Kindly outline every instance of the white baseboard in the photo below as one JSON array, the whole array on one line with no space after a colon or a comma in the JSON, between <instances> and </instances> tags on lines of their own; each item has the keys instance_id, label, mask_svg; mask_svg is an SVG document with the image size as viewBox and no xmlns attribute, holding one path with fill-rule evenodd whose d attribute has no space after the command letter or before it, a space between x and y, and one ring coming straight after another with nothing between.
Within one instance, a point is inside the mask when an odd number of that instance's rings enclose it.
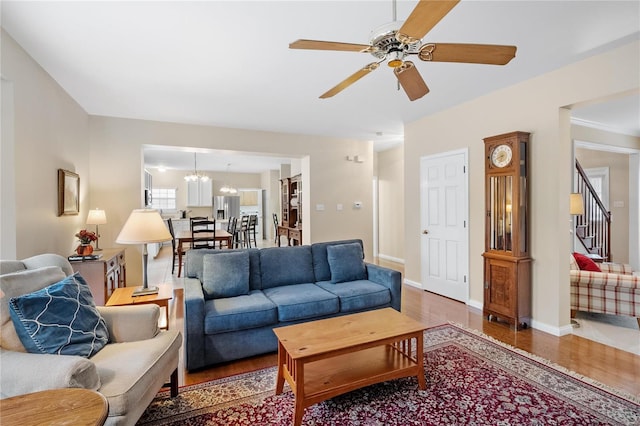
<instances>
[{"instance_id":1,"label":"white baseboard","mask_svg":"<svg viewBox=\"0 0 640 426\"><path fill-rule=\"evenodd\" d=\"M413 281L406 279L404 279L404 283L413 287L420 289L422 289L422 287L421 283Z\"/></svg>"},{"instance_id":2,"label":"white baseboard","mask_svg":"<svg viewBox=\"0 0 640 426\"><path fill-rule=\"evenodd\" d=\"M532 319L531 322L531 327L537 330L545 332L551 334L555 336L563 336L572 333L572 326L570 325L565 326L561 327L552 326Z\"/></svg>"},{"instance_id":3,"label":"white baseboard","mask_svg":"<svg viewBox=\"0 0 640 426\"><path fill-rule=\"evenodd\" d=\"M481 311L482 311L483 307L483 303L479 301L471 299L467 302L468 307L469 306L472 307Z\"/></svg>"},{"instance_id":4,"label":"white baseboard","mask_svg":"<svg viewBox=\"0 0 640 426\"><path fill-rule=\"evenodd\" d=\"M380 259L397 263L402 264L404 264L406 260L398 258L379 253L377 256Z\"/></svg>"}]
</instances>

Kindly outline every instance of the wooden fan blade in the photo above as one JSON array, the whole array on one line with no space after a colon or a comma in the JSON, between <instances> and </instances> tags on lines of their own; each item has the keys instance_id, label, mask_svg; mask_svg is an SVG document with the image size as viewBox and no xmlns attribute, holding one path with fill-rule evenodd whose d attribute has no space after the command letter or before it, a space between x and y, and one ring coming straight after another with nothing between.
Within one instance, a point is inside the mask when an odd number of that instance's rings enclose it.
<instances>
[{"instance_id":1,"label":"wooden fan blade","mask_svg":"<svg viewBox=\"0 0 640 426\"><path fill-rule=\"evenodd\" d=\"M421 39L445 16L457 5L460 0L421 0L414 9L397 33L396 38L403 43L413 43Z\"/></svg>"},{"instance_id":2,"label":"wooden fan blade","mask_svg":"<svg viewBox=\"0 0 640 426\"><path fill-rule=\"evenodd\" d=\"M368 74L378 68L379 64L375 62L367 65L350 76L331 89L320 96L321 99L329 98L337 94L349 86Z\"/></svg>"},{"instance_id":3,"label":"wooden fan blade","mask_svg":"<svg viewBox=\"0 0 640 426\"><path fill-rule=\"evenodd\" d=\"M428 93L429 89L412 61L405 61L401 67L394 68L394 73L410 100L413 101L422 97Z\"/></svg>"},{"instance_id":4,"label":"wooden fan blade","mask_svg":"<svg viewBox=\"0 0 640 426\"><path fill-rule=\"evenodd\" d=\"M365 53L369 53L375 49L369 45L359 44L313 40L299 39L289 44L289 48L294 49L324 50L341 51L351 51Z\"/></svg>"},{"instance_id":5,"label":"wooden fan blade","mask_svg":"<svg viewBox=\"0 0 640 426\"><path fill-rule=\"evenodd\" d=\"M497 45L475 44L438 43L426 44L421 47L419 54L419 58L424 61L445 62L473 63L482 64L504 65L514 58L517 49L516 46Z\"/></svg>"}]
</instances>

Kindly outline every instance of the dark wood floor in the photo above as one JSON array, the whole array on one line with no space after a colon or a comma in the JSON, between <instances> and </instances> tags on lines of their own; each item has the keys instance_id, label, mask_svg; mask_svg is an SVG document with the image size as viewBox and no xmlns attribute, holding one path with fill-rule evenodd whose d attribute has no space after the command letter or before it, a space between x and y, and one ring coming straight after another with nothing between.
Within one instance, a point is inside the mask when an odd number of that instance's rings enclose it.
<instances>
[{"instance_id":1,"label":"dark wood floor","mask_svg":"<svg viewBox=\"0 0 640 426\"><path fill-rule=\"evenodd\" d=\"M558 337L533 329L528 329L517 332L502 323L488 322L479 310L469 307L464 304L406 285L403 288L402 312L430 327L451 321L478 330L501 341L552 361L573 371L634 395L640 397L640 356L573 335ZM270 354L215 366L193 373L185 372L182 355L179 370L179 385L187 385L276 365L276 354ZM171 307L171 328L183 330L183 291L177 288ZM402 265L386 264L391 267L402 270Z\"/></svg>"}]
</instances>

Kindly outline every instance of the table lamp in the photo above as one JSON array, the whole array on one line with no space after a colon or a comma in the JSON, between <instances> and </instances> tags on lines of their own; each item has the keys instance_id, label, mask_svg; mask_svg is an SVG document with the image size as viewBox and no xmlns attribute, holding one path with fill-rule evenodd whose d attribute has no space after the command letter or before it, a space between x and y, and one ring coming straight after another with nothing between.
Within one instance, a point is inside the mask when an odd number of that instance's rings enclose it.
<instances>
[{"instance_id":1,"label":"table lamp","mask_svg":"<svg viewBox=\"0 0 640 426\"><path fill-rule=\"evenodd\" d=\"M116 243L123 244L143 244L143 286L135 290L132 295L137 296L159 293L158 287L148 287L147 263L148 255L147 244L168 241L172 238L165 224L158 211L154 209L137 209L132 211L116 240Z\"/></svg>"},{"instance_id":2,"label":"table lamp","mask_svg":"<svg viewBox=\"0 0 640 426\"><path fill-rule=\"evenodd\" d=\"M583 197L581 193L570 193L570 215L584 215L585 212L584 207L584 201Z\"/></svg>"},{"instance_id":3,"label":"table lamp","mask_svg":"<svg viewBox=\"0 0 640 426\"><path fill-rule=\"evenodd\" d=\"M99 236L100 238L98 226L101 224L105 224L107 223L105 211L100 209L95 209L89 211L87 218L86 224L91 225L96 225L96 247L93 251L99 251L103 250L99 247Z\"/></svg>"}]
</instances>

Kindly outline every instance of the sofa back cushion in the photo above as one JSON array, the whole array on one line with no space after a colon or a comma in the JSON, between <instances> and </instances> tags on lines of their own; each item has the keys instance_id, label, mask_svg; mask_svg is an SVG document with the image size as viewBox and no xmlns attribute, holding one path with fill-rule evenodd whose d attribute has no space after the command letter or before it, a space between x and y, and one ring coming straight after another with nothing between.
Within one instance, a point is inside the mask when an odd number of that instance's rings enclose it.
<instances>
[{"instance_id":1,"label":"sofa back cushion","mask_svg":"<svg viewBox=\"0 0 640 426\"><path fill-rule=\"evenodd\" d=\"M191 278L196 278L203 282L203 262L204 256L213 254L214 255L229 253L246 251L249 255L249 290L258 290L262 289L260 259L259 249L254 248L250 249L237 249L231 250L209 249L187 250L184 268L186 277Z\"/></svg>"},{"instance_id":2,"label":"sofa back cushion","mask_svg":"<svg viewBox=\"0 0 640 426\"><path fill-rule=\"evenodd\" d=\"M17 334L10 315L9 308L9 302L10 298L33 292L44 288L65 278L65 275L60 267L53 266L0 275L0 347L10 350L24 352L26 351Z\"/></svg>"},{"instance_id":3,"label":"sofa back cushion","mask_svg":"<svg viewBox=\"0 0 640 426\"><path fill-rule=\"evenodd\" d=\"M202 285L205 299L226 298L249 294L249 273L250 267L249 254L246 250L230 252L224 251L219 254L211 254L203 256L203 272Z\"/></svg>"},{"instance_id":4,"label":"sofa back cushion","mask_svg":"<svg viewBox=\"0 0 640 426\"><path fill-rule=\"evenodd\" d=\"M327 242L315 243L311 245L313 260L313 268L316 282L327 281L331 281L331 269L328 261L327 252L327 246L354 243L358 243L362 248L362 240L358 239L352 239L350 240L346 240Z\"/></svg>"},{"instance_id":5,"label":"sofa back cushion","mask_svg":"<svg viewBox=\"0 0 640 426\"><path fill-rule=\"evenodd\" d=\"M264 289L287 285L309 283L313 283L315 279L313 268L312 254L310 246L304 245L303 246L281 247L275 247L265 248L260 250L260 266L262 273L262 288Z\"/></svg>"},{"instance_id":6,"label":"sofa back cushion","mask_svg":"<svg viewBox=\"0 0 640 426\"><path fill-rule=\"evenodd\" d=\"M363 280L367 278L366 268L363 259L363 253L362 246L357 243L350 243L346 244L330 245L327 248L327 257L331 272L331 283L337 283L348 282L352 281Z\"/></svg>"}]
</instances>

